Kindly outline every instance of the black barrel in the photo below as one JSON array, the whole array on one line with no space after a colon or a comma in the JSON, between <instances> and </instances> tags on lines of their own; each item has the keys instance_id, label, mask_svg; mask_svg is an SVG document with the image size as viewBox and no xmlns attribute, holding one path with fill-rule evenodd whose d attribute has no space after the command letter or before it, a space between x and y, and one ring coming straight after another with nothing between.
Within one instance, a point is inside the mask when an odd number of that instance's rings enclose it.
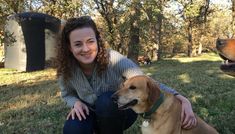
<instances>
[{"instance_id":1,"label":"black barrel","mask_svg":"<svg viewBox=\"0 0 235 134\"><path fill-rule=\"evenodd\" d=\"M29 12L24 12L26 13L21 13L16 15L17 18L22 28L26 49L26 58L27 56L26 63L26 71L33 71L40 70L44 69L45 65L45 29L48 29L56 33L59 31L60 27L60 20L52 16L45 14L41 13Z\"/></svg>"}]
</instances>

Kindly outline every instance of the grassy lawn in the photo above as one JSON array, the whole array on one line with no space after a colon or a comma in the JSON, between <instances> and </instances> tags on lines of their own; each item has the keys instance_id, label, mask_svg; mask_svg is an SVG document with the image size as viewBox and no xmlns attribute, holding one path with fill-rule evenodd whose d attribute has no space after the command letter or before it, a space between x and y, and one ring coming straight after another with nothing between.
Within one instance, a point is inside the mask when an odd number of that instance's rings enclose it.
<instances>
[{"instance_id":1,"label":"grassy lawn","mask_svg":"<svg viewBox=\"0 0 235 134\"><path fill-rule=\"evenodd\" d=\"M183 58L177 57L156 62L151 65L145 66L141 66L144 72L159 81L175 89L185 96L189 98L193 105L194 111L207 122L211 124L222 134L234 134L235 130L235 104L234 106L235 98L235 78L224 74L219 69L220 59L217 55L209 53L211 54L203 54L202 56L194 58ZM0 68L0 134L58 134L62 133L62 129L68 110L69 110L62 101L60 97L60 91L56 81L55 73L55 69L47 69L43 71L31 72L32 73L19 72L15 70ZM125 132L125 134L140 134L139 126L142 119L139 119L134 125Z\"/></svg>"}]
</instances>

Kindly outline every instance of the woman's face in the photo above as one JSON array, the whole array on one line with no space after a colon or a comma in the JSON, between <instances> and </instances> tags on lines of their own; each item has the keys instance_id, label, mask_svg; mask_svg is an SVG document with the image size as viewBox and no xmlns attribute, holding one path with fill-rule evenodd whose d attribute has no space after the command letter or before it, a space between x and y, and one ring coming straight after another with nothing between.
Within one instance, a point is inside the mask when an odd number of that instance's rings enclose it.
<instances>
[{"instance_id":1,"label":"woman's face","mask_svg":"<svg viewBox=\"0 0 235 134\"><path fill-rule=\"evenodd\" d=\"M85 28L81 28L73 30L70 34L69 38L70 42L70 50L73 54L74 56L81 65L88 65L93 63L97 55L98 51L98 46L94 30L92 28L86 27Z\"/></svg>"}]
</instances>

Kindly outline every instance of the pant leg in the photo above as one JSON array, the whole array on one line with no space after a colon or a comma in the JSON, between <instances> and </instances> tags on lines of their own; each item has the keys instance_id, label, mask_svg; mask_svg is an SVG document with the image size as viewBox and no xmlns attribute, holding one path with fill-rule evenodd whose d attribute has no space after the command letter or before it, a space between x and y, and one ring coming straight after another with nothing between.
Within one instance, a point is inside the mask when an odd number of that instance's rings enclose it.
<instances>
[{"instance_id":1,"label":"pant leg","mask_svg":"<svg viewBox=\"0 0 235 134\"><path fill-rule=\"evenodd\" d=\"M95 121L95 116L94 112L92 112L90 111L88 116L86 116L86 119L81 121L77 118L76 117L73 121L72 119L73 118L71 118L65 122L63 130L63 134L92 134L94 133Z\"/></svg>"},{"instance_id":2,"label":"pant leg","mask_svg":"<svg viewBox=\"0 0 235 134\"><path fill-rule=\"evenodd\" d=\"M96 103L95 101L95 105L96 111L95 112L97 117L99 129L100 134L123 134L123 130L127 129L128 128L134 123L137 118L137 114L131 110L118 110L118 108L117 104L112 101L111 97L114 92L107 92L98 97Z\"/></svg>"},{"instance_id":3,"label":"pant leg","mask_svg":"<svg viewBox=\"0 0 235 134\"><path fill-rule=\"evenodd\" d=\"M136 120L138 115L132 110L130 109L126 110L123 110L124 114L123 112L124 122L126 124L122 125L125 127L123 127L124 129L122 130L125 130L129 128Z\"/></svg>"}]
</instances>

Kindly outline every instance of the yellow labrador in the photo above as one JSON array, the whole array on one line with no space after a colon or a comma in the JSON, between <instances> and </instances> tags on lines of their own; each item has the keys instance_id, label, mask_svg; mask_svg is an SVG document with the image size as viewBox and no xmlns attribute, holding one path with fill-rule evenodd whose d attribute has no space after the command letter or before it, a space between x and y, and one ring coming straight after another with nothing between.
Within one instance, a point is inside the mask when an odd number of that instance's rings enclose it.
<instances>
[{"instance_id":1,"label":"yellow labrador","mask_svg":"<svg viewBox=\"0 0 235 134\"><path fill-rule=\"evenodd\" d=\"M188 130L181 128L181 104L177 98L173 95L169 93L164 92L159 89L159 87L155 81L149 77L144 75L142 76L136 76L125 81L122 88L119 90L112 96L114 100L118 103L118 107L121 109L131 108L137 113L142 115L147 121L143 122L141 129L143 134L218 134L218 132L197 116L197 125L193 128Z\"/></svg>"}]
</instances>

